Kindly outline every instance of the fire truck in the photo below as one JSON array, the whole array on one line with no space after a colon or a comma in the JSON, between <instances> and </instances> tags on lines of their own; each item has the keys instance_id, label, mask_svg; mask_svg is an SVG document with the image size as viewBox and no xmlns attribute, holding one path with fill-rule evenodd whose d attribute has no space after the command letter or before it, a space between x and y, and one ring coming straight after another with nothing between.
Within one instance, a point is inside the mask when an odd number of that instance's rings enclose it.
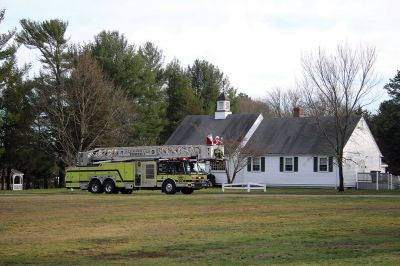
<instances>
[{"instance_id":1,"label":"fire truck","mask_svg":"<svg viewBox=\"0 0 400 266\"><path fill-rule=\"evenodd\" d=\"M206 171L211 161L220 160L224 160L224 146L220 143L216 144L212 143L207 145L173 145L151 146L123 147L99 148L84 152L79 152L76 166L66 168L66 187L83 189L93 193L105 193L109 194L118 193L130 194L134 190L145 189L160 190L167 194L174 194L178 192L185 194L191 194L195 190L212 186L207 177L208 172Z\"/></svg>"}]
</instances>

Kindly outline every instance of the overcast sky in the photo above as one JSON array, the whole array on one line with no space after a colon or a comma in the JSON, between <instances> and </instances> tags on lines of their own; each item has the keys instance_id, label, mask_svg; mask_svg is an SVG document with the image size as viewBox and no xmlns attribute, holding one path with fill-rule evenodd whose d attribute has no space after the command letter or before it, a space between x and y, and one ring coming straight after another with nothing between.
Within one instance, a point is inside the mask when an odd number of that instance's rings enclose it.
<instances>
[{"instance_id":1,"label":"overcast sky","mask_svg":"<svg viewBox=\"0 0 400 266\"><path fill-rule=\"evenodd\" d=\"M23 18L38 20L57 18L69 21L67 35L72 42L90 42L101 30L117 30L125 35L130 43L139 45L147 41L153 42L164 51L166 63L175 57L185 65L191 64L195 59L204 59L218 66L229 78L233 86L254 98L265 97L267 91L276 87L287 88L293 87L301 72L300 62L302 54L324 47L328 50L333 49L339 43L347 42L355 47L364 44L375 45L378 55L376 71L382 79L376 90L382 90L383 85L387 83L389 78L393 78L400 66L400 36L399 32L400 20L400 1L393 0L311 1L251 1L205 1L182 1L84 0L1 0L0 9L6 8L6 18L0 26L0 34L11 28L20 29L19 20ZM35 61L38 57L24 47L18 54L19 63ZM378 102L369 108L373 110L379 107ZM383 96L379 101L385 100L388 96Z\"/></svg>"}]
</instances>

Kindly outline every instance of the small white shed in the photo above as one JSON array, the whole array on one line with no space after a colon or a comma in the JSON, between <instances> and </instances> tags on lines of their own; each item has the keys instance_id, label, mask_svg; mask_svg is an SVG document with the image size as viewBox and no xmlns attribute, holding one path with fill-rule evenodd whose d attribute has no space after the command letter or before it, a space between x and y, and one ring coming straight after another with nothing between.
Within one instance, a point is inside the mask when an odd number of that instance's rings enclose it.
<instances>
[{"instance_id":1,"label":"small white shed","mask_svg":"<svg viewBox=\"0 0 400 266\"><path fill-rule=\"evenodd\" d=\"M23 190L23 178L24 174L18 170L12 169L11 172L11 178L12 190Z\"/></svg>"}]
</instances>

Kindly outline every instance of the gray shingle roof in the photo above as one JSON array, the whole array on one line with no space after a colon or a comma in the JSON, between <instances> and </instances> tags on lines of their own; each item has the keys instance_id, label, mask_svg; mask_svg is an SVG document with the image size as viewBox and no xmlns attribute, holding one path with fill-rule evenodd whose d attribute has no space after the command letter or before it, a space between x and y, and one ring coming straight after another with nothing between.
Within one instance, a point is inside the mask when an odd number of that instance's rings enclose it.
<instances>
[{"instance_id":1,"label":"gray shingle roof","mask_svg":"<svg viewBox=\"0 0 400 266\"><path fill-rule=\"evenodd\" d=\"M226 119L216 120L215 121L214 116L206 115L191 115L187 116L169 138L165 144L168 145L192 145L205 144L207 135L211 133L214 137L218 136L231 139L242 139L252 126L260 114L231 114L233 115L228 115Z\"/></svg>"},{"instance_id":2,"label":"gray shingle roof","mask_svg":"<svg viewBox=\"0 0 400 266\"><path fill-rule=\"evenodd\" d=\"M324 155L333 154L331 146L317 124L315 118L307 117L298 118L296 117L288 118L264 118L251 138L248 145L256 145L259 150L266 154L299 155L305 154L310 155ZM243 138L254 123L259 114L234 114L229 116L224 120L215 120L213 116L205 115L195 115L187 116L166 142L165 145L188 145L205 144L207 134L211 134L232 140ZM333 118L327 117L321 119L320 124L321 128L325 128L329 138L334 139ZM345 141L346 143L361 117L358 116L351 117L349 129Z\"/></svg>"},{"instance_id":3,"label":"gray shingle roof","mask_svg":"<svg viewBox=\"0 0 400 266\"><path fill-rule=\"evenodd\" d=\"M333 118L328 117L320 119L320 127L318 125L315 118L307 117L302 118L265 118L261 123L249 141L249 145L256 143L257 147L258 148L267 154L279 154L292 155L311 154L318 155L333 154L331 146L319 127L324 128L326 133L327 131L329 139L334 140L335 130L333 130ZM351 118L347 137L346 135L345 141L346 143L361 117L359 116L355 116Z\"/></svg>"}]
</instances>

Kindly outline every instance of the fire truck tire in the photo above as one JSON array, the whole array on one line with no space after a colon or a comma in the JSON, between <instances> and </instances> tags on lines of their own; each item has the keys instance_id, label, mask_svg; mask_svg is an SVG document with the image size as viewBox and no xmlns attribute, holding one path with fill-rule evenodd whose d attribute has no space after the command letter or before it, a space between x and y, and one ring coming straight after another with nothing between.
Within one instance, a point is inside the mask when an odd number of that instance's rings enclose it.
<instances>
[{"instance_id":1,"label":"fire truck tire","mask_svg":"<svg viewBox=\"0 0 400 266\"><path fill-rule=\"evenodd\" d=\"M103 192L103 188L99 180L95 179L93 180L89 183L89 185L88 190L93 193L101 193Z\"/></svg>"},{"instance_id":2,"label":"fire truck tire","mask_svg":"<svg viewBox=\"0 0 400 266\"><path fill-rule=\"evenodd\" d=\"M113 181L111 180L106 180L103 184L104 192L107 194L113 194L115 190L115 185Z\"/></svg>"},{"instance_id":3,"label":"fire truck tire","mask_svg":"<svg viewBox=\"0 0 400 266\"><path fill-rule=\"evenodd\" d=\"M166 195L167 194L171 195L176 193L177 189L175 183L171 180L166 180L163 185L163 191Z\"/></svg>"},{"instance_id":4,"label":"fire truck tire","mask_svg":"<svg viewBox=\"0 0 400 266\"><path fill-rule=\"evenodd\" d=\"M181 191L183 194L192 194L194 190L191 188L182 188Z\"/></svg>"}]
</instances>

